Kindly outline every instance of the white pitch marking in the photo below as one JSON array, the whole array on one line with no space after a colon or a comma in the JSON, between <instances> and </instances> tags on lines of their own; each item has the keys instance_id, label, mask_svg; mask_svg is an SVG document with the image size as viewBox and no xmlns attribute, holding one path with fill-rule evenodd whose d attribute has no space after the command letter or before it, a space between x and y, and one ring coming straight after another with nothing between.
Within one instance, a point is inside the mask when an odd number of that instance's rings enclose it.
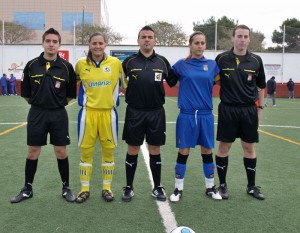
<instances>
[{"instance_id":1,"label":"white pitch marking","mask_svg":"<svg viewBox=\"0 0 300 233\"><path fill-rule=\"evenodd\" d=\"M175 218L175 216L170 207L168 199L164 202L160 201L156 201L157 205L159 209L160 214L163 220L163 223L165 227L165 232L168 233L172 230L177 227L177 222ZM142 144L141 149L148 172L148 175L152 186L153 188L153 183L151 171L149 163L149 152L145 142L144 140L143 146Z\"/></svg>"}]
</instances>

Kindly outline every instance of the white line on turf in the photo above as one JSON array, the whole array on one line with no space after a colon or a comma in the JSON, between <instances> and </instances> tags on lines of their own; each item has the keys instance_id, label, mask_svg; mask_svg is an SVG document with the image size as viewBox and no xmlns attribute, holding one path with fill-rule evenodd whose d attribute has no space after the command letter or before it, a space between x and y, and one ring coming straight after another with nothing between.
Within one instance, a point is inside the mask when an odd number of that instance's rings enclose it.
<instances>
[{"instance_id":1,"label":"white line on turf","mask_svg":"<svg viewBox=\"0 0 300 233\"><path fill-rule=\"evenodd\" d=\"M164 202L160 201L156 201L157 205L159 209L160 214L163 220L163 223L165 228L165 232L169 233L172 230L177 227L177 222L175 218L175 216L170 207L168 199ZM153 186L153 182L150 168L149 161L149 152L145 142L142 144L141 149L148 172L148 175L151 182L152 188Z\"/></svg>"},{"instance_id":2,"label":"white line on turf","mask_svg":"<svg viewBox=\"0 0 300 233\"><path fill-rule=\"evenodd\" d=\"M7 122L9 123L0 123L0 125L17 125L27 123L25 122L15 122L11 123Z\"/></svg>"},{"instance_id":3,"label":"white line on turf","mask_svg":"<svg viewBox=\"0 0 300 233\"><path fill-rule=\"evenodd\" d=\"M291 126L275 125L260 125L260 127L264 127L281 128L287 128L296 129L300 129L300 126ZM0 125L16 125L25 123L27 122L11 122L3 123L4 122L0 123ZM172 121L168 122L165 123L169 124L176 124L176 122L171 122ZM77 121L70 121L71 124L76 123L77 125ZM124 124L124 121L120 121L117 123L121 124ZM217 125L217 123L213 123L216 125Z\"/></svg>"}]
</instances>

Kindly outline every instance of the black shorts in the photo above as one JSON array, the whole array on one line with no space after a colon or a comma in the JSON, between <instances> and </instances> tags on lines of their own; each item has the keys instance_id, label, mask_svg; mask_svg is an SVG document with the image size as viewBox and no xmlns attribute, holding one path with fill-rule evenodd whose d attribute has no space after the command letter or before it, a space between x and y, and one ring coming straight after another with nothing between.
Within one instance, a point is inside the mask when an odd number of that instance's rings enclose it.
<instances>
[{"instance_id":1,"label":"black shorts","mask_svg":"<svg viewBox=\"0 0 300 233\"><path fill-rule=\"evenodd\" d=\"M217 137L217 141L228 142L234 142L236 138L240 138L244 141L248 143L254 143L259 141L258 130L258 115L256 105L237 107L220 103L218 107L218 116Z\"/></svg>"},{"instance_id":2,"label":"black shorts","mask_svg":"<svg viewBox=\"0 0 300 233\"><path fill-rule=\"evenodd\" d=\"M129 106L127 106L126 111L125 122L123 132L122 139L126 141L127 144L134 146L138 146L142 145L146 135L146 141L149 145L160 146L165 144L166 138L166 120L165 111L163 107L155 110L147 111L132 108Z\"/></svg>"},{"instance_id":3,"label":"black shorts","mask_svg":"<svg viewBox=\"0 0 300 233\"><path fill-rule=\"evenodd\" d=\"M27 145L32 146L40 146L47 145L47 138L48 132L50 135L50 144L57 146L64 146L70 144L68 116L65 108L55 109L47 109L39 108L31 105L28 116L27 121L28 122L27 127Z\"/></svg>"}]
</instances>

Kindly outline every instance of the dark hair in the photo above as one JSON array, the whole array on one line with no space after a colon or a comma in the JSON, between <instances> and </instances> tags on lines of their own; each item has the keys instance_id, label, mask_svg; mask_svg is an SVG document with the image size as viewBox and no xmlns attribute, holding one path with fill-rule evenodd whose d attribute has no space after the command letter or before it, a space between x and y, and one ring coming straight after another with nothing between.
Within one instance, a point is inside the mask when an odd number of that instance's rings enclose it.
<instances>
[{"instance_id":1,"label":"dark hair","mask_svg":"<svg viewBox=\"0 0 300 233\"><path fill-rule=\"evenodd\" d=\"M245 25L238 25L233 29L233 34L232 35L234 38L235 34L235 33L237 29L245 29L249 31L249 35L250 37L250 33L251 31L249 27Z\"/></svg>"},{"instance_id":2,"label":"dark hair","mask_svg":"<svg viewBox=\"0 0 300 233\"><path fill-rule=\"evenodd\" d=\"M152 31L155 35L155 31L149 26L147 25L145 26L141 29L140 30L138 34L138 38L139 38L141 31Z\"/></svg>"},{"instance_id":3,"label":"dark hair","mask_svg":"<svg viewBox=\"0 0 300 233\"><path fill-rule=\"evenodd\" d=\"M102 35L104 34L100 32L96 32L92 34L91 34L89 38L89 43L90 43L93 37L98 36L102 36L104 40L105 44L106 43L106 39L104 35ZM89 48L86 60L89 65L90 61L92 61L92 54L90 50Z\"/></svg>"},{"instance_id":4,"label":"dark hair","mask_svg":"<svg viewBox=\"0 0 300 233\"><path fill-rule=\"evenodd\" d=\"M59 40L59 44L61 44L61 36L58 31L53 28L49 28L47 31L45 31L42 37L42 42L44 42L46 36L50 34L52 34L57 35Z\"/></svg>"},{"instance_id":5,"label":"dark hair","mask_svg":"<svg viewBox=\"0 0 300 233\"><path fill-rule=\"evenodd\" d=\"M206 38L205 34L202 32L200 31L196 31L192 33L189 37L189 45L191 45L193 41L194 37L194 36L198 35L202 35ZM185 61L191 59L192 55L190 50L190 52L189 55L184 59Z\"/></svg>"},{"instance_id":6,"label":"dark hair","mask_svg":"<svg viewBox=\"0 0 300 233\"><path fill-rule=\"evenodd\" d=\"M202 35L204 36L206 35L202 32L200 31L196 31L192 33L189 38L189 44L191 44L193 40L194 36L198 35Z\"/></svg>"}]
</instances>

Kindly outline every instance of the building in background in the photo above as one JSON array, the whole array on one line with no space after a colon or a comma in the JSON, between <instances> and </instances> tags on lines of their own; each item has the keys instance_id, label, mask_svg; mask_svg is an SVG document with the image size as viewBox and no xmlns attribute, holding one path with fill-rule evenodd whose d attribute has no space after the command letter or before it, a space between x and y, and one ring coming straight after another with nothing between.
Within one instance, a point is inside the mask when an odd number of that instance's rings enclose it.
<instances>
[{"instance_id":1,"label":"building in background","mask_svg":"<svg viewBox=\"0 0 300 233\"><path fill-rule=\"evenodd\" d=\"M47 1L25 0L0 0L0 19L6 22L11 22L25 26L35 31L35 38L29 41L23 42L25 44L41 44L41 38L44 31L52 27L56 29L61 33L62 39L62 44L74 44L74 25L82 25L86 24L99 25L104 25L108 23L108 14L106 8L105 0L57 0Z\"/></svg>"}]
</instances>

